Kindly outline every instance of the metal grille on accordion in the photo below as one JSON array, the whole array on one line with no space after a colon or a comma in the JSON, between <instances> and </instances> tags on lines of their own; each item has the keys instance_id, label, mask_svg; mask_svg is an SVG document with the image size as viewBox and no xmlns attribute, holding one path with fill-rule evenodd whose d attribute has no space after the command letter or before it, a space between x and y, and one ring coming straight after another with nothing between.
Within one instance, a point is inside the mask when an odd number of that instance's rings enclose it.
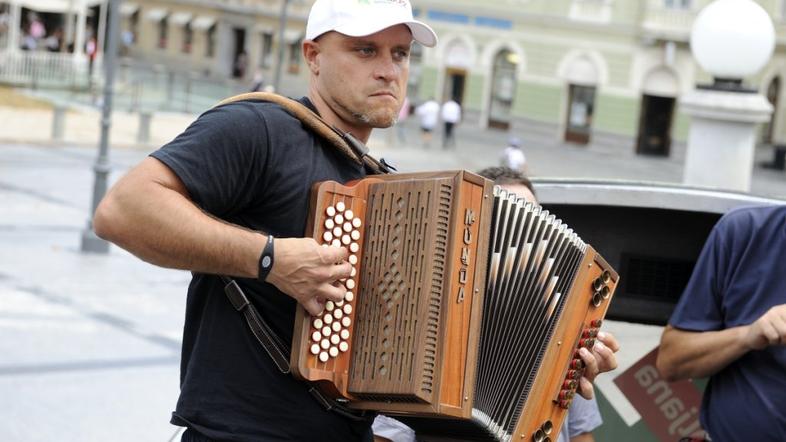
<instances>
[{"instance_id":1,"label":"metal grille on accordion","mask_svg":"<svg viewBox=\"0 0 786 442\"><path fill-rule=\"evenodd\" d=\"M342 283L347 293L340 303L327 303L325 311L315 319L298 307L291 363L296 376L317 383L326 394L359 409L370 409L398 416L417 431L419 439L554 441L584 368L576 353L579 346L591 347L619 277L591 247L553 215L496 187L488 180L465 171L376 176L343 186L330 181L313 186L308 234L328 245L341 245L350 249L353 276Z\"/></svg>"}]
</instances>

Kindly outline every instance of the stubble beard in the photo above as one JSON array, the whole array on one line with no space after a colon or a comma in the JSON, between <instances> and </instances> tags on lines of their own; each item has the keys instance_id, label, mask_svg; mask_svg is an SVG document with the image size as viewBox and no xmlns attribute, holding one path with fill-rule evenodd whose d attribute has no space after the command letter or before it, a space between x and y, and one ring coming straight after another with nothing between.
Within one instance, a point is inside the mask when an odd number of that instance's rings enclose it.
<instances>
[{"instance_id":1,"label":"stubble beard","mask_svg":"<svg viewBox=\"0 0 786 442\"><path fill-rule=\"evenodd\" d=\"M353 118L353 121L359 125L375 128L387 128L396 124L398 116L398 111L386 108L375 109L366 111L362 110L352 109L340 102L336 103L348 114Z\"/></svg>"}]
</instances>

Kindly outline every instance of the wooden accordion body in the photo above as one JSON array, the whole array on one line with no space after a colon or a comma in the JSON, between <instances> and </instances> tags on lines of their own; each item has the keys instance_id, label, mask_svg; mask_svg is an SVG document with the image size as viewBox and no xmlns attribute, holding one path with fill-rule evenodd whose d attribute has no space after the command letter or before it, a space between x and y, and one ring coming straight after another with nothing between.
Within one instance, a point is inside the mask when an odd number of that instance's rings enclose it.
<instances>
[{"instance_id":1,"label":"wooden accordion body","mask_svg":"<svg viewBox=\"0 0 786 442\"><path fill-rule=\"evenodd\" d=\"M491 181L465 171L373 176L345 186L330 181L314 185L307 235L326 245L340 245L350 249L353 276L342 283L347 290L343 302L329 302L320 317L312 317L299 306L296 317L291 360L294 376L317 383L324 393L358 409L369 409L398 416L417 431L420 437L432 434L452 439L541 441L555 440L584 368L576 353L580 346L591 347L618 280L616 272L589 246L551 214L492 185Z\"/></svg>"}]
</instances>

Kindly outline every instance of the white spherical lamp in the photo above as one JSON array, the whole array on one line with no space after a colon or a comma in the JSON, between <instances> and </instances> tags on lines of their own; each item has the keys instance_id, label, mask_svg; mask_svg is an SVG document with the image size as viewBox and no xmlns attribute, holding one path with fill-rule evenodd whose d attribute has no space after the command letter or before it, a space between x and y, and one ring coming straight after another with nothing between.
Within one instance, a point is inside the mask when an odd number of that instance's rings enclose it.
<instances>
[{"instance_id":1,"label":"white spherical lamp","mask_svg":"<svg viewBox=\"0 0 786 442\"><path fill-rule=\"evenodd\" d=\"M769 60L775 47L775 32L771 18L763 8L752 0L716 0L700 11L693 24L690 40L692 53L700 66L718 80L741 82L742 78L757 73Z\"/></svg>"}]
</instances>

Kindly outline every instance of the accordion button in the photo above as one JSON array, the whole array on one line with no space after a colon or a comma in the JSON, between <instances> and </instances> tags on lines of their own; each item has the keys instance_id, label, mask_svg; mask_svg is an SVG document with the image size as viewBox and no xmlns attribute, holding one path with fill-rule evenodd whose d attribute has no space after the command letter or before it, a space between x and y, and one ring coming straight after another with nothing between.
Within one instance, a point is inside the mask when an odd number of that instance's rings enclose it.
<instances>
[{"instance_id":1,"label":"accordion button","mask_svg":"<svg viewBox=\"0 0 786 442\"><path fill-rule=\"evenodd\" d=\"M320 341L322 338L320 331L314 331L312 334L312 341L316 342L320 342Z\"/></svg>"},{"instance_id":2,"label":"accordion button","mask_svg":"<svg viewBox=\"0 0 786 442\"><path fill-rule=\"evenodd\" d=\"M345 295L345 301L350 302L352 302L354 299L354 293L351 291L347 291Z\"/></svg>"},{"instance_id":3,"label":"accordion button","mask_svg":"<svg viewBox=\"0 0 786 442\"><path fill-rule=\"evenodd\" d=\"M559 406L564 409L568 409L570 405L570 401L566 400L562 400L559 402Z\"/></svg>"},{"instance_id":4,"label":"accordion button","mask_svg":"<svg viewBox=\"0 0 786 442\"><path fill-rule=\"evenodd\" d=\"M351 255L350 254L349 259L350 264L355 265L357 265L358 261L358 259L356 255Z\"/></svg>"},{"instance_id":5,"label":"accordion button","mask_svg":"<svg viewBox=\"0 0 786 442\"><path fill-rule=\"evenodd\" d=\"M328 361L329 357L328 353L326 351L322 351L319 355L319 360L324 363Z\"/></svg>"},{"instance_id":6,"label":"accordion button","mask_svg":"<svg viewBox=\"0 0 786 442\"><path fill-rule=\"evenodd\" d=\"M324 225L326 229L331 230L335 227L335 223L334 222L331 218L326 218L328 219L325 219Z\"/></svg>"},{"instance_id":7,"label":"accordion button","mask_svg":"<svg viewBox=\"0 0 786 442\"><path fill-rule=\"evenodd\" d=\"M344 215L338 214L333 218L336 224L337 228L340 228L344 222L345 220L343 216Z\"/></svg>"},{"instance_id":8,"label":"accordion button","mask_svg":"<svg viewBox=\"0 0 786 442\"><path fill-rule=\"evenodd\" d=\"M335 307L335 305L333 301L327 301L325 305L325 309L330 312L331 311L333 311Z\"/></svg>"},{"instance_id":9,"label":"accordion button","mask_svg":"<svg viewBox=\"0 0 786 442\"><path fill-rule=\"evenodd\" d=\"M326 243L330 243L333 239L333 236L331 232L329 231L325 231L322 238Z\"/></svg>"},{"instance_id":10,"label":"accordion button","mask_svg":"<svg viewBox=\"0 0 786 442\"><path fill-rule=\"evenodd\" d=\"M351 314L352 310L352 305L348 304L347 304L343 306L343 309L344 313L348 315Z\"/></svg>"},{"instance_id":11,"label":"accordion button","mask_svg":"<svg viewBox=\"0 0 786 442\"><path fill-rule=\"evenodd\" d=\"M332 314L331 313L327 313L323 315L324 324L327 325L331 324L332 323L334 318Z\"/></svg>"},{"instance_id":12,"label":"accordion button","mask_svg":"<svg viewBox=\"0 0 786 442\"><path fill-rule=\"evenodd\" d=\"M333 315L336 320L340 320L343 316L344 315L342 309L336 309L333 313ZM338 302L337 305L338 307L342 307L344 301L341 301L341 305L340 306Z\"/></svg>"},{"instance_id":13,"label":"accordion button","mask_svg":"<svg viewBox=\"0 0 786 442\"><path fill-rule=\"evenodd\" d=\"M331 347L329 350L329 355L334 358L339 355L339 351L337 347Z\"/></svg>"},{"instance_id":14,"label":"accordion button","mask_svg":"<svg viewBox=\"0 0 786 442\"><path fill-rule=\"evenodd\" d=\"M351 319L349 317L346 317L342 318L341 322L344 327L350 327L351 323Z\"/></svg>"},{"instance_id":15,"label":"accordion button","mask_svg":"<svg viewBox=\"0 0 786 442\"><path fill-rule=\"evenodd\" d=\"M315 318L313 322L313 325L315 329L321 329L323 325L323 320L320 318Z\"/></svg>"},{"instance_id":16,"label":"accordion button","mask_svg":"<svg viewBox=\"0 0 786 442\"><path fill-rule=\"evenodd\" d=\"M337 321L332 324L332 331L337 333L342 329L342 325Z\"/></svg>"},{"instance_id":17,"label":"accordion button","mask_svg":"<svg viewBox=\"0 0 786 442\"><path fill-rule=\"evenodd\" d=\"M345 340L349 339L350 334L348 330L344 329L342 331L341 329L340 335L341 339Z\"/></svg>"},{"instance_id":18,"label":"accordion button","mask_svg":"<svg viewBox=\"0 0 786 442\"><path fill-rule=\"evenodd\" d=\"M325 338L329 337L332 332L332 329L328 326L326 326L322 328L321 332L324 338ZM327 339L323 339L323 343L325 341L327 341Z\"/></svg>"},{"instance_id":19,"label":"accordion button","mask_svg":"<svg viewBox=\"0 0 786 442\"><path fill-rule=\"evenodd\" d=\"M313 344L310 349L311 353L314 355L318 355L320 351L320 347L319 344Z\"/></svg>"},{"instance_id":20,"label":"accordion button","mask_svg":"<svg viewBox=\"0 0 786 442\"><path fill-rule=\"evenodd\" d=\"M330 344L329 339L326 339L326 338L321 341L320 345L322 349L327 350L330 346Z\"/></svg>"},{"instance_id":21,"label":"accordion button","mask_svg":"<svg viewBox=\"0 0 786 442\"><path fill-rule=\"evenodd\" d=\"M330 339L331 344L336 345L338 345L341 339L339 336L334 334L334 335L331 336ZM335 348L334 346L333 348Z\"/></svg>"},{"instance_id":22,"label":"accordion button","mask_svg":"<svg viewBox=\"0 0 786 442\"><path fill-rule=\"evenodd\" d=\"M336 209L338 212L342 212L344 211L346 207L344 202L343 201L339 201L336 205Z\"/></svg>"},{"instance_id":23,"label":"accordion button","mask_svg":"<svg viewBox=\"0 0 786 442\"><path fill-rule=\"evenodd\" d=\"M330 217L331 217L335 216L336 212L336 208L332 206L328 206L326 210L326 214Z\"/></svg>"},{"instance_id":24,"label":"accordion button","mask_svg":"<svg viewBox=\"0 0 786 442\"><path fill-rule=\"evenodd\" d=\"M603 321L600 319L596 319L591 322L591 326L594 327L598 328L601 327Z\"/></svg>"},{"instance_id":25,"label":"accordion button","mask_svg":"<svg viewBox=\"0 0 786 442\"><path fill-rule=\"evenodd\" d=\"M334 303L338 307L342 307L344 305L345 301L343 299ZM341 317L337 316L336 318L338 319Z\"/></svg>"},{"instance_id":26,"label":"accordion button","mask_svg":"<svg viewBox=\"0 0 786 442\"><path fill-rule=\"evenodd\" d=\"M354 277L355 277L357 273L356 269L357 268L353 267L351 269L351 275L349 276Z\"/></svg>"},{"instance_id":27,"label":"accordion button","mask_svg":"<svg viewBox=\"0 0 786 442\"><path fill-rule=\"evenodd\" d=\"M341 237L342 244L344 245L348 245L352 242L350 236L351 235L345 234Z\"/></svg>"},{"instance_id":28,"label":"accordion button","mask_svg":"<svg viewBox=\"0 0 786 442\"><path fill-rule=\"evenodd\" d=\"M363 222L359 219L361 218L354 218L352 221L353 226L356 228L357 228L361 227L362 223Z\"/></svg>"},{"instance_id":29,"label":"accordion button","mask_svg":"<svg viewBox=\"0 0 786 442\"><path fill-rule=\"evenodd\" d=\"M348 233L352 232L353 231L353 227L351 223L352 222L346 221L348 222L344 222L343 226L343 230Z\"/></svg>"},{"instance_id":30,"label":"accordion button","mask_svg":"<svg viewBox=\"0 0 786 442\"><path fill-rule=\"evenodd\" d=\"M342 235L342 228L339 226L335 226L332 232L332 233L334 237L340 239Z\"/></svg>"},{"instance_id":31,"label":"accordion button","mask_svg":"<svg viewBox=\"0 0 786 442\"><path fill-rule=\"evenodd\" d=\"M360 239L360 232L357 230L352 230L350 234L352 240L356 241Z\"/></svg>"},{"instance_id":32,"label":"accordion button","mask_svg":"<svg viewBox=\"0 0 786 442\"><path fill-rule=\"evenodd\" d=\"M346 352L348 349L348 343L346 342L341 342L339 345L339 350L342 352Z\"/></svg>"},{"instance_id":33,"label":"accordion button","mask_svg":"<svg viewBox=\"0 0 786 442\"><path fill-rule=\"evenodd\" d=\"M348 209L344 212L344 216L346 220L351 220L354 218L354 214L353 211Z\"/></svg>"},{"instance_id":34,"label":"accordion button","mask_svg":"<svg viewBox=\"0 0 786 442\"><path fill-rule=\"evenodd\" d=\"M355 253L357 253L359 249L359 245L355 242L354 242L350 244L350 252Z\"/></svg>"},{"instance_id":35,"label":"accordion button","mask_svg":"<svg viewBox=\"0 0 786 442\"><path fill-rule=\"evenodd\" d=\"M352 279L348 279L345 284L346 284L346 288L350 290L355 288L355 281Z\"/></svg>"},{"instance_id":36,"label":"accordion button","mask_svg":"<svg viewBox=\"0 0 786 442\"><path fill-rule=\"evenodd\" d=\"M341 247L341 243L340 239L334 239L331 244L331 246L336 247Z\"/></svg>"}]
</instances>

